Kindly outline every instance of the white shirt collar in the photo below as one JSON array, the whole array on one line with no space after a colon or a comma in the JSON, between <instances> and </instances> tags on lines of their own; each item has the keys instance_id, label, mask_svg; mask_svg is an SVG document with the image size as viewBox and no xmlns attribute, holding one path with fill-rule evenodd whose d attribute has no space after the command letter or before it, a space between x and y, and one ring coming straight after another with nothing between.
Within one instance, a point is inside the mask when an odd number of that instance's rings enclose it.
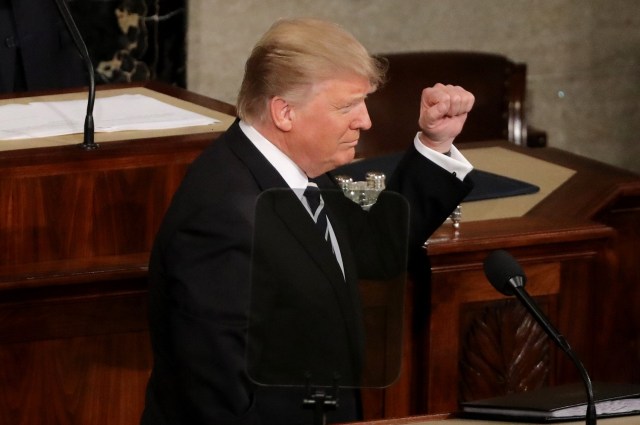
<instances>
[{"instance_id":1,"label":"white shirt collar","mask_svg":"<svg viewBox=\"0 0 640 425\"><path fill-rule=\"evenodd\" d=\"M308 178L304 172L284 153L262 135L251 125L241 120L239 124L240 128L247 137L252 143L265 157L268 161L278 172L283 178L290 188L295 189L302 189L294 191L301 197L304 190L307 186Z\"/></svg>"}]
</instances>

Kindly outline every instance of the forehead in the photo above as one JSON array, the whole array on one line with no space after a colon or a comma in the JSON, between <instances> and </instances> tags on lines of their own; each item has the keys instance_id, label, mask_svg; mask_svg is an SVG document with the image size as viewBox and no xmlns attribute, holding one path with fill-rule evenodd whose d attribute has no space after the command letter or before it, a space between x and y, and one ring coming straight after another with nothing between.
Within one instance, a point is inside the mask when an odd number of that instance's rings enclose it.
<instances>
[{"instance_id":1,"label":"forehead","mask_svg":"<svg viewBox=\"0 0 640 425\"><path fill-rule=\"evenodd\" d=\"M359 76L340 76L329 79L314 84L311 91L311 97L317 99L325 99L330 101L345 100L352 100L363 99L375 90L367 78Z\"/></svg>"}]
</instances>

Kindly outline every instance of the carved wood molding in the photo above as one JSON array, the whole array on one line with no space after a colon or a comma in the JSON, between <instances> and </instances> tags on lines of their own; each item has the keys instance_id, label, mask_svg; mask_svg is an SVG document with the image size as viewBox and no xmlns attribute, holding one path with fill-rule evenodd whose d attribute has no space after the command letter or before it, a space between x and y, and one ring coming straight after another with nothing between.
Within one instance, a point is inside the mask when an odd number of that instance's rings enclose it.
<instances>
[{"instance_id":1,"label":"carved wood molding","mask_svg":"<svg viewBox=\"0 0 640 425\"><path fill-rule=\"evenodd\" d=\"M468 326L461 340L461 351L459 367L459 401L480 399L509 393L525 391L540 387L546 382L550 369L550 357L549 340L542 329L524 307L515 300L502 300L485 304L481 309L472 313Z\"/></svg>"}]
</instances>

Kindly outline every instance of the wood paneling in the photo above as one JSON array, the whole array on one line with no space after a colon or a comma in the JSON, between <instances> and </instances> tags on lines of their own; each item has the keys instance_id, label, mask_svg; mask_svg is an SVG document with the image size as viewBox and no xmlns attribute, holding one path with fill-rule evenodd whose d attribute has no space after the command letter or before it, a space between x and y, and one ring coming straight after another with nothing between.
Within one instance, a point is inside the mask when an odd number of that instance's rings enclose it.
<instances>
[{"instance_id":1,"label":"wood paneling","mask_svg":"<svg viewBox=\"0 0 640 425\"><path fill-rule=\"evenodd\" d=\"M149 375L151 360L147 332L130 333L112 333L108 334L23 342L0 345L0 363L6 365L0 369L0 424L10 424L133 424L139 422L144 396L143 390Z\"/></svg>"},{"instance_id":2,"label":"wood paneling","mask_svg":"<svg viewBox=\"0 0 640 425\"><path fill-rule=\"evenodd\" d=\"M147 330L146 279L149 251L165 211L189 164L219 133L195 134L104 143L98 150L87 152L75 146L8 151L0 154L0 425L59 424L99 424L138 425L144 402L144 393L152 364L151 349ZM232 107L179 89L149 83L150 88L229 114L234 112Z\"/></svg>"},{"instance_id":3,"label":"wood paneling","mask_svg":"<svg viewBox=\"0 0 640 425\"><path fill-rule=\"evenodd\" d=\"M593 379L638 383L640 322L635 300L640 299L637 285L640 280L637 242L640 229L640 177L608 166L554 149L521 150L509 148L576 170L576 174L523 217L475 222L463 222L458 232L447 222L429 239L426 251L430 260L432 278L416 283L409 298L413 313L409 331L412 354L407 369L413 371L384 392L383 399L394 393L408 395L410 400L383 409L386 417L455 411L460 401L551 385L579 381L580 377L571 361L547 339L520 308L516 300L504 297L493 289L484 276L481 263L493 249L507 249L519 261L528 277L527 289L541 306L557 329L564 335L588 369Z\"/></svg>"}]
</instances>

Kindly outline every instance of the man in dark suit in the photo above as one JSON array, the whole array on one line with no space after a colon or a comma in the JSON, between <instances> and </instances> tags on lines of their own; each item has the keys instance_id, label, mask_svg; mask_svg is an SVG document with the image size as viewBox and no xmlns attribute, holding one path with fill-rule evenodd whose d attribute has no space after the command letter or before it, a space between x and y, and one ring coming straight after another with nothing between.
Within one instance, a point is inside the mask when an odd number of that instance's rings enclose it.
<instances>
[{"instance_id":1,"label":"man in dark suit","mask_svg":"<svg viewBox=\"0 0 640 425\"><path fill-rule=\"evenodd\" d=\"M353 160L360 132L371 126L364 99L383 81L384 66L347 32L333 24L316 20L280 20L259 41L248 60L238 100L239 119L194 162L172 202L157 237L150 262L150 328L154 358L142 424L190 424L297 424L310 422L310 413L300 409L305 389L256 385L247 372L246 356L284 370L285 378L300 379L298 374L287 375L287 362L278 362L277 345L269 349L270 340L261 340L247 353L250 303L272 306L280 324L300 319L311 325L326 318L330 325L317 327L322 344L305 337L303 342L326 352L327 362L355 378L359 374L362 333L356 280L364 269L378 268L403 242L381 249L387 243L374 242L372 235L385 235L384 241L395 239L392 221L405 222L410 215L409 250L415 252L472 188L465 176L472 168L452 144L473 104L473 96L460 87L438 85L424 89L416 138L388 183L388 197L397 198L400 193L409 203L386 202L386 193L368 212L335 192L325 192L321 204L328 215L322 234L316 234L314 220L321 221L306 190L312 178L320 188L336 186L328 172ZM331 422L358 419L357 391L341 391L339 409L328 416ZM305 332L306 324L297 331L281 326L282 332L269 332L269 320L258 316L258 330L273 340L283 335L283 342ZM277 285L286 294L274 303L262 304L268 285ZM261 283L262 292L251 300L252 281ZM257 369L258 378L275 370L276 381L283 377L276 369ZM273 243L254 245L254 240ZM391 260L390 271L399 263Z\"/></svg>"},{"instance_id":2,"label":"man in dark suit","mask_svg":"<svg viewBox=\"0 0 640 425\"><path fill-rule=\"evenodd\" d=\"M0 93L7 93L84 86L88 81L83 63L56 5L54 0L0 0Z\"/></svg>"}]
</instances>

